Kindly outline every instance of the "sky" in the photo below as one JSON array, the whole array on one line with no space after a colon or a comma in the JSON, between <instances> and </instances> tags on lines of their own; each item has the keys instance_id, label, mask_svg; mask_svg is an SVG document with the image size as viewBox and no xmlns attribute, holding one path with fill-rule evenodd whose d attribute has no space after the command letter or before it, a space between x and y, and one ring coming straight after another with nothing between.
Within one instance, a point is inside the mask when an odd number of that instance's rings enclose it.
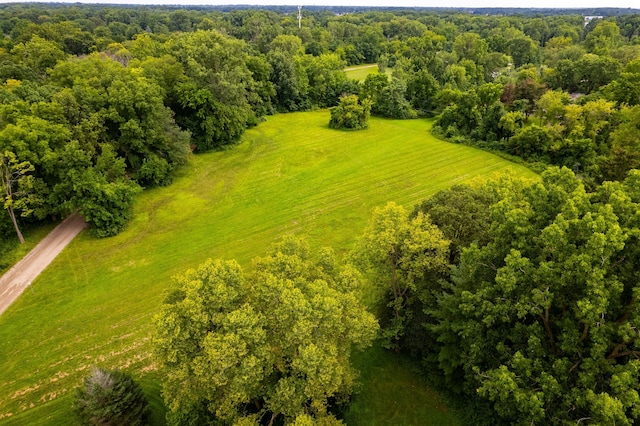
<instances>
[{"instance_id":1,"label":"sky","mask_svg":"<svg viewBox=\"0 0 640 426\"><path fill-rule=\"evenodd\" d=\"M155 4L176 5L230 5L234 4L251 5L285 5L298 6L313 5L324 6L328 5L339 6L376 6L381 7L385 6L404 7L462 7L466 8L483 7L510 7L533 8L591 8L595 7L640 8L640 0L81 0L80 3L140 4L147 5ZM77 3L79 0L41 0L69 3ZM0 2L7 2L7 0L0 0Z\"/></svg>"}]
</instances>

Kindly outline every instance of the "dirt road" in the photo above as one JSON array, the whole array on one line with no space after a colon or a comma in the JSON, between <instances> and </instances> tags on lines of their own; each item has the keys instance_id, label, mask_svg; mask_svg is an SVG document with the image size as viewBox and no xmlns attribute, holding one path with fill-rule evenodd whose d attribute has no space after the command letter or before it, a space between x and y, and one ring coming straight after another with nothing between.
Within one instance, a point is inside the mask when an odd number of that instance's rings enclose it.
<instances>
[{"instance_id":1,"label":"dirt road","mask_svg":"<svg viewBox=\"0 0 640 426\"><path fill-rule=\"evenodd\" d=\"M20 295L31 283L78 234L86 227L86 223L82 217L74 214L70 216L59 225L20 261L16 264L0 278L0 314L2 314Z\"/></svg>"}]
</instances>

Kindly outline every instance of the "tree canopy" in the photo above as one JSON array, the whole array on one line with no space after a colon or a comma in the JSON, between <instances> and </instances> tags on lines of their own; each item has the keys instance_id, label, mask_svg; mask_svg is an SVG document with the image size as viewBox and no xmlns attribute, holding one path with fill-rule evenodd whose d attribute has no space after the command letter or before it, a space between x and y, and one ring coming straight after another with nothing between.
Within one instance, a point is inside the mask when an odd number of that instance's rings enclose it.
<instances>
[{"instance_id":1,"label":"tree canopy","mask_svg":"<svg viewBox=\"0 0 640 426\"><path fill-rule=\"evenodd\" d=\"M472 14L453 10L305 8L301 26L287 8L164 8L18 4L0 6L0 164L1 201L0 252L31 223L80 212L98 236L111 236L125 229L137 193L147 187L170 185L175 172L194 153L223 149L240 141L246 127L258 125L269 114L328 107L332 128L365 129L369 115L398 119L434 116L433 133L448 140L495 151L541 171L552 165L539 182L523 182L504 177L485 185L455 186L421 203L412 213L393 203L375 210L351 257L380 294L379 314L385 345L420 358L448 389L474 401L493 422L631 424L638 421L638 354L636 304L640 146L640 23L636 12L605 9L589 23L577 12L478 9ZM352 393L356 376L348 361L352 349L370 345L378 325L357 300L356 287L360 279L352 266L336 264L328 250L312 254L301 241L286 238L246 274L234 261L213 261L180 275L157 320L156 350L167 372L166 393L171 422L337 423L333 408ZM346 66L377 62L379 71L357 80L347 78Z\"/></svg>"},{"instance_id":2,"label":"tree canopy","mask_svg":"<svg viewBox=\"0 0 640 426\"><path fill-rule=\"evenodd\" d=\"M408 308L415 303L421 292L448 267L449 243L438 228L431 223L429 216L419 212L414 218L409 218L404 208L393 203L388 203L385 207L375 209L369 223L355 249L353 255L357 263L365 270L371 270L375 275L378 286L382 287L389 310L389 318L383 329L383 335L386 346L397 347L405 332L405 326L411 319L412 309Z\"/></svg>"},{"instance_id":3,"label":"tree canopy","mask_svg":"<svg viewBox=\"0 0 640 426\"><path fill-rule=\"evenodd\" d=\"M438 358L440 366L448 377L463 378L465 385L493 403L496 413L506 421L518 420L536 423L558 423L586 418L601 424L631 424L640 414L635 408L638 395L637 325L636 304L637 281L631 265L636 264L638 223L624 212L637 210L637 172L632 172L623 183L605 183L594 192L587 192L581 182L567 169L544 172L542 182L528 185L521 191L511 193L492 207L491 242L481 247L473 245L463 252L460 263L452 274L453 286L451 291L443 294L436 309L438 320L432 327L442 345Z\"/></svg>"},{"instance_id":4,"label":"tree canopy","mask_svg":"<svg viewBox=\"0 0 640 426\"><path fill-rule=\"evenodd\" d=\"M338 105L331 108L331 116L329 124L330 128L356 130L368 128L368 122L370 113L371 105L367 100L360 103L357 95L343 96Z\"/></svg>"},{"instance_id":5,"label":"tree canopy","mask_svg":"<svg viewBox=\"0 0 640 426\"><path fill-rule=\"evenodd\" d=\"M254 259L255 272L248 276L235 261L212 260L176 278L178 289L169 295L156 319L155 349L167 375L164 389L166 401L172 412L168 418L178 423L186 418L202 423L203 419L218 419L226 423L244 422L253 424L265 419L270 423L277 419L286 423L302 422L308 416L337 423L331 412L332 404L344 402L354 389L357 375L350 363L351 351L370 345L378 328L376 320L359 302L356 291L360 278L354 269L348 265L341 267L334 261L330 250L324 249L314 256L303 241L293 237L287 237L274 247L266 257Z\"/></svg>"}]
</instances>

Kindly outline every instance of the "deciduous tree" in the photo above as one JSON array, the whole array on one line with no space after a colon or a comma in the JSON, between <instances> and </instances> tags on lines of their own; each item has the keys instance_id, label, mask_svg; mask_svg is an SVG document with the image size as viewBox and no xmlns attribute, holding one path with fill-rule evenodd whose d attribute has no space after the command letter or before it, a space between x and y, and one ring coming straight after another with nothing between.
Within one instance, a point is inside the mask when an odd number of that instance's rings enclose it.
<instances>
[{"instance_id":1,"label":"deciduous tree","mask_svg":"<svg viewBox=\"0 0 640 426\"><path fill-rule=\"evenodd\" d=\"M371 107L371 103L366 99L360 104L357 94L341 97L339 104L330 110L331 118L329 124L330 128L356 130L368 128L368 123Z\"/></svg>"},{"instance_id":2,"label":"deciduous tree","mask_svg":"<svg viewBox=\"0 0 640 426\"><path fill-rule=\"evenodd\" d=\"M2 196L3 206L7 211L10 217L20 243L24 243L25 241L17 221L16 214L16 210L22 210L22 214L26 216L31 212L24 202L24 198L20 198L23 194L25 183L29 178L28 173L35 169L28 161L18 161L15 154L10 151L0 152L0 183L2 186Z\"/></svg>"},{"instance_id":3,"label":"deciduous tree","mask_svg":"<svg viewBox=\"0 0 640 426\"><path fill-rule=\"evenodd\" d=\"M176 278L177 289L166 300L155 321L157 329L154 341L156 352L167 374L164 390L165 398L174 418L189 418L202 424L203 417L215 418L225 423L253 424L261 420L271 425L276 421L291 424L305 415L317 419L334 419L330 412L330 403L348 396L354 388L356 374L349 362L351 350L368 346L376 334L377 322L359 301L355 293L359 278L354 269L348 266L341 268L334 262L331 251L323 249L316 258L311 256L305 243L293 237L288 237L272 249L269 256L255 260L255 272L247 276L235 261L210 260Z\"/></svg>"},{"instance_id":4,"label":"deciduous tree","mask_svg":"<svg viewBox=\"0 0 640 426\"><path fill-rule=\"evenodd\" d=\"M411 316L411 311L407 306L416 301L417 293L425 286L425 282L447 269L449 252L449 241L445 239L441 231L430 220L429 216L419 211L412 219L403 207L391 202L385 206L374 209L372 216L352 255L359 266L372 273L374 282L383 295L389 309L387 323L383 325L383 335L387 346L397 348L404 333L404 329Z\"/></svg>"}]
</instances>

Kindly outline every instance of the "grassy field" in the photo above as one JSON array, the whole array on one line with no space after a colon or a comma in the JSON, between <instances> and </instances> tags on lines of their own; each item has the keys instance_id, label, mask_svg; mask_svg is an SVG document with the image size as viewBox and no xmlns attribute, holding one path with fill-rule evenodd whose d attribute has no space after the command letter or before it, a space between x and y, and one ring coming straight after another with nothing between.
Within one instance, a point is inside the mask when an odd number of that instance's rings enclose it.
<instances>
[{"instance_id":1,"label":"grassy field","mask_svg":"<svg viewBox=\"0 0 640 426\"><path fill-rule=\"evenodd\" d=\"M409 207L452 184L511 170L517 175L534 176L530 171L485 152L436 140L428 133L431 123L425 120L401 121L372 119L369 131L345 132L328 129L329 114L327 110L269 117L266 122L247 132L241 144L227 151L194 156L170 187L145 191L136 199L134 219L124 233L108 239L96 239L85 232L75 239L19 300L0 317L0 424L69 425L73 391L94 365L130 370L141 382L154 405L155 424L161 424L163 416L158 371L150 352L151 321L170 285L170 277L211 257L234 258L249 269L251 258L264 254L267 247L285 233L306 235L312 247L333 246L340 255L348 251L365 226L372 208L392 200ZM369 407L382 406L397 386L374 385L378 390L361 397ZM378 412L379 424L401 424L397 419ZM407 377L413 386L421 386L412 374L393 373L393 377ZM364 389L370 388L376 375L365 375ZM407 395L419 397L430 394L427 387ZM371 424L368 418L360 418L361 424ZM421 404L420 398L407 403ZM402 372L402 364L392 367ZM373 353L377 363L381 355Z\"/></svg>"},{"instance_id":2,"label":"grassy field","mask_svg":"<svg viewBox=\"0 0 640 426\"><path fill-rule=\"evenodd\" d=\"M378 74L378 64L365 64L346 68L347 77L353 79L363 82L369 74ZM392 69L387 69L385 73L388 75L391 75Z\"/></svg>"},{"instance_id":3,"label":"grassy field","mask_svg":"<svg viewBox=\"0 0 640 426\"><path fill-rule=\"evenodd\" d=\"M381 426L385 425L404 426L426 425L441 426L457 426L462 424L457 415L449 409L438 394L425 385L417 366L410 360L400 355L385 351L379 346L369 350L362 355L354 357L354 363L361 372L362 389L352 400L344 417L345 422L349 425Z\"/></svg>"}]
</instances>

